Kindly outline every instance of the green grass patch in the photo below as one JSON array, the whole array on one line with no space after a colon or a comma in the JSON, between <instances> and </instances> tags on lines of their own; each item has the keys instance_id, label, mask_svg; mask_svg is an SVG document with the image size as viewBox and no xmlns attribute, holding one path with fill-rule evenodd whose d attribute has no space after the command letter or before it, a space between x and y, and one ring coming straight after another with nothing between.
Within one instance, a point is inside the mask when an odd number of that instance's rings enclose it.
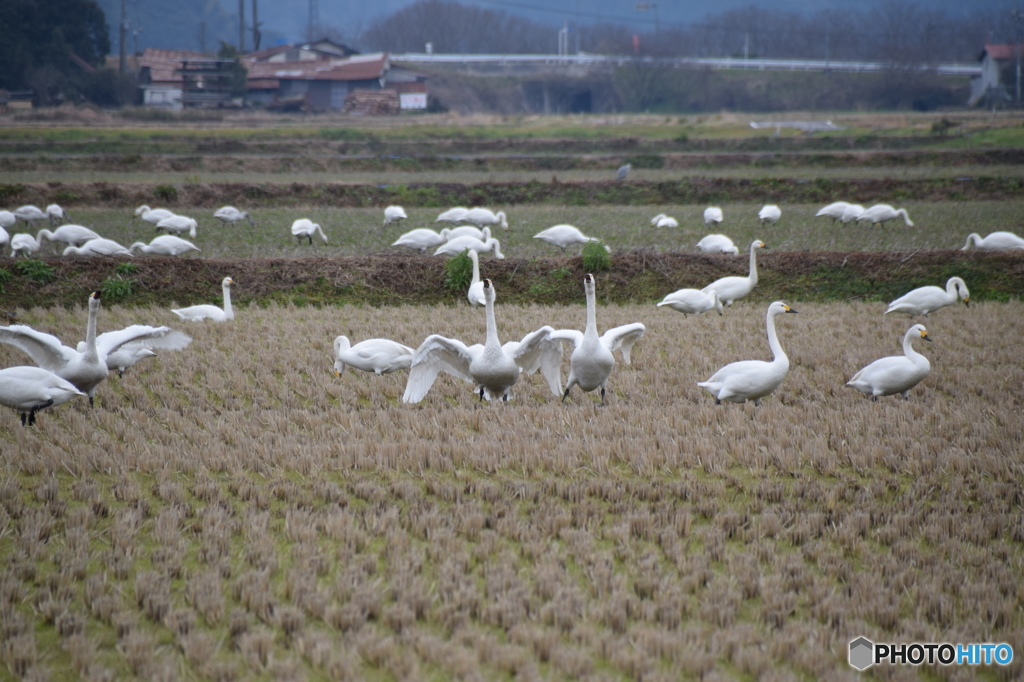
<instances>
[{"instance_id":1,"label":"green grass patch","mask_svg":"<svg viewBox=\"0 0 1024 682\"><path fill-rule=\"evenodd\" d=\"M589 242L584 245L582 251L582 258L584 269L588 272L597 272L610 269L612 264L611 257L604 242L596 241L598 242Z\"/></svg>"},{"instance_id":2,"label":"green grass patch","mask_svg":"<svg viewBox=\"0 0 1024 682\"><path fill-rule=\"evenodd\" d=\"M452 291L463 291L467 290L472 281L472 261L468 255L468 249L460 254L447 260L444 267L444 284L446 288Z\"/></svg>"},{"instance_id":3,"label":"green grass patch","mask_svg":"<svg viewBox=\"0 0 1024 682\"><path fill-rule=\"evenodd\" d=\"M25 277L39 283L45 284L56 280L55 268L40 260L33 259L16 262L15 267L21 276Z\"/></svg>"}]
</instances>

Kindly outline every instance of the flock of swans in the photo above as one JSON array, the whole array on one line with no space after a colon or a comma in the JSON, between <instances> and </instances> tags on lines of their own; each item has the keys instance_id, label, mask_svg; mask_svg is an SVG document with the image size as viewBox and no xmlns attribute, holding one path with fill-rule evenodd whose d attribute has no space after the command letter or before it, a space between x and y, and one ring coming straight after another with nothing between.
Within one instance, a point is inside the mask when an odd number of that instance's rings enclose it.
<instances>
[{"instance_id":1,"label":"flock of swans","mask_svg":"<svg viewBox=\"0 0 1024 682\"><path fill-rule=\"evenodd\" d=\"M408 404L422 401L442 371L472 384L480 399L508 401L521 374L541 373L553 394L565 400L574 386L586 392L599 390L603 404L617 349L629 365L631 348L646 332L639 321L597 333L595 280L592 274L585 275L586 319L584 330L557 330L545 325L517 341L500 342L495 313L496 292L492 280L481 278L479 254L492 252L496 258L505 258L491 228L509 229L505 213L457 207L439 214L436 222L450 224L439 232L423 228L404 233L393 245L452 257L467 252L473 267L467 298L471 305L485 308L485 342L473 344L431 333L416 349L387 339L369 339L352 345L344 335L334 339L335 373L340 376L346 366L380 375L408 369L409 376L402 400ZM97 335L98 293L90 295L86 340L72 349L55 337L20 324L0 328L0 341L23 350L39 367L12 367L0 370L0 403L21 412L22 425L34 423L36 412L85 395L92 406L96 389L110 371L122 372L140 360L156 355L153 349L184 349L192 340L187 334L170 328L139 325ZM44 211L32 206L0 212L0 245L9 239L5 227L47 219L52 229L43 229L35 236L17 233L10 241L14 254L38 251L44 239L65 243L64 255L132 255L133 251L173 256L199 249L177 235L159 235L148 244L137 242L126 249L81 225L57 224L70 219L62 208L52 204ZM776 332L776 317L797 311L779 300L767 307L766 328L772 361L744 360L728 364L698 384L715 397L715 402L756 403L779 387L789 371L789 362ZM847 384L872 398L897 394L909 399L909 391L930 373L929 361L911 346L915 339L931 340L923 324L914 324L903 337L903 355L878 359L857 372ZM758 283L757 252L767 246L757 238L749 244L749 274L723 277L700 289L682 289L668 294L656 305L694 316L714 309L719 313L750 293ZM959 301L969 305L970 294L962 277L951 277L944 287L920 287L892 301L886 311L921 317ZM867 221L876 224L902 217L907 226L914 226L906 210L883 204L869 207L836 201L816 213L840 222ZM235 282L228 276L222 282L223 306L199 305L172 310L181 320L226 322L234 319L230 289ZM134 215L162 230L196 237L197 220L141 205ZM544 230L533 237L561 248L601 241L564 223ZM1024 239L1008 232L995 232L984 238L971 233L963 249L1024 249ZM704 252L739 254L737 246L726 235L708 234L696 246ZM290 232L299 240L328 239L320 226L307 218L294 221ZM253 220L249 214L229 206L213 213L224 225ZM781 219L780 207L766 204L757 215L763 226ZM402 206L387 206L383 224L397 224L408 218ZM724 221L722 209L712 206L704 211L704 223L710 230ZM560 370L563 347L571 347L569 374L563 391ZM652 227L675 228L678 220L661 213L650 220Z\"/></svg>"},{"instance_id":2,"label":"flock of swans","mask_svg":"<svg viewBox=\"0 0 1024 682\"><path fill-rule=\"evenodd\" d=\"M192 338L183 332L164 326L133 325L121 330L97 334L97 319L100 306L100 292L92 292L88 302L88 318L85 341L72 348L65 345L56 337L24 325L0 326L0 342L16 347L28 355L39 367L14 367L0 370L0 404L13 408L21 414L22 426L34 424L36 412L68 401L76 396L85 396L93 406L96 389L106 378L109 372L116 370L119 374L139 360L156 355L152 349L179 350L188 346Z\"/></svg>"}]
</instances>

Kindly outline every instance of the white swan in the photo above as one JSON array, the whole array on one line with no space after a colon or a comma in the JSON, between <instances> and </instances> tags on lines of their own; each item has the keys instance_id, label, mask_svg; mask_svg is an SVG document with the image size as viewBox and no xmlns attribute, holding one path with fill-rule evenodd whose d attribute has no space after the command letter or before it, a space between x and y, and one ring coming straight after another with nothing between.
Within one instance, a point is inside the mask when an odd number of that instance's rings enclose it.
<instances>
[{"instance_id":1,"label":"white swan","mask_svg":"<svg viewBox=\"0 0 1024 682\"><path fill-rule=\"evenodd\" d=\"M89 313L85 345L82 352L63 345L57 337L20 325L0 328L0 341L14 346L27 353L37 365L54 373L70 382L87 394L91 407L97 386L106 378L108 371L105 358L126 344L175 350L186 347L193 339L182 332L166 327L157 327L134 325L118 331L108 332L97 337L96 332L97 317L100 304L100 292L93 292L89 299Z\"/></svg>"},{"instance_id":2,"label":"white swan","mask_svg":"<svg viewBox=\"0 0 1024 682\"><path fill-rule=\"evenodd\" d=\"M625 363L629 365L632 346L643 336L646 327L641 323L633 323L613 328L598 336L596 320L596 287L593 275L589 273L584 276L584 286L586 297L586 326L583 332L563 329L551 332L551 338L561 342L572 343L574 349L570 357L570 371L562 398L563 402L573 386L578 386L586 393L600 388L601 402L605 403L606 384L615 363L613 351L620 349Z\"/></svg>"},{"instance_id":3,"label":"white swan","mask_svg":"<svg viewBox=\"0 0 1024 682\"><path fill-rule=\"evenodd\" d=\"M479 240L485 242L492 237L491 231L489 227L485 227L481 229L473 226L465 225L453 228L446 228L448 232L448 240L456 239L462 237L471 237Z\"/></svg>"},{"instance_id":4,"label":"white swan","mask_svg":"<svg viewBox=\"0 0 1024 682\"><path fill-rule=\"evenodd\" d=\"M64 256L74 255L75 256L106 256L123 255L132 256L131 252L123 246L112 240L101 238L87 240L81 247L69 246L62 251Z\"/></svg>"},{"instance_id":5,"label":"white swan","mask_svg":"<svg viewBox=\"0 0 1024 682\"><path fill-rule=\"evenodd\" d=\"M127 248L129 251L140 250L144 253L168 256L175 256L192 251L201 251L194 244L188 241L172 235L161 235L156 237L148 244L141 242L136 242Z\"/></svg>"},{"instance_id":6,"label":"white swan","mask_svg":"<svg viewBox=\"0 0 1024 682\"><path fill-rule=\"evenodd\" d=\"M432 386L439 372L443 371L476 385L480 398L508 400L511 396L511 388L517 382L520 372L532 373L539 368L555 396L560 394L559 366L561 357L560 343L549 338L553 328L546 326L528 334L520 342L512 341L502 346L498 339L494 310L495 291L491 280L484 279L483 286L485 295L486 343L467 346L461 341L434 334L427 337L414 354L407 384L402 400L407 403L419 403Z\"/></svg>"},{"instance_id":7,"label":"white swan","mask_svg":"<svg viewBox=\"0 0 1024 682\"><path fill-rule=\"evenodd\" d=\"M46 209L45 212L52 226L56 226L62 224L62 222L70 222L70 218L65 209L57 204L49 204Z\"/></svg>"},{"instance_id":8,"label":"white swan","mask_svg":"<svg viewBox=\"0 0 1024 682\"><path fill-rule=\"evenodd\" d=\"M716 226L722 222L724 218L722 208L712 206L705 209L703 216L704 222L708 229L710 229Z\"/></svg>"},{"instance_id":9,"label":"white swan","mask_svg":"<svg viewBox=\"0 0 1024 682\"><path fill-rule=\"evenodd\" d=\"M419 251L421 253L425 253L427 249L435 247L445 243L448 240L450 232L448 228L444 228L439 233L426 228L419 228L406 233L400 236L391 246L400 246Z\"/></svg>"},{"instance_id":10,"label":"white swan","mask_svg":"<svg viewBox=\"0 0 1024 682\"><path fill-rule=\"evenodd\" d=\"M340 377L346 365L368 372L380 375L410 368L415 349L411 348L388 339L369 339L352 346L347 336L341 335L334 340L335 361L334 366L335 375Z\"/></svg>"},{"instance_id":11,"label":"white swan","mask_svg":"<svg viewBox=\"0 0 1024 682\"><path fill-rule=\"evenodd\" d=\"M464 207L454 207L439 214L435 222L446 222L456 224L465 220L465 216L470 210Z\"/></svg>"},{"instance_id":12,"label":"white swan","mask_svg":"<svg viewBox=\"0 0 1024 682\"><path fill-rule=\"evenodd\" d=\"M859 220L866 210L862 205L850 203L852 204L848 204L841 216L840 221L844 224Z\"/></svg>"},{"instance_id":13,"label":"white swan","mask_svg":"<svg viewBox=\"0 0 1024 682\"><path fill-rule=\"evenodd\" d=\"M12 251L12 258L22 255L28 257L33 253L39 251L41 244L33 235L25 233L19 233L11 237L10 244Z\"/></svg>"},{"instance_id":14,"label":"white swan","mask_svg":"<svg viewBox=\"0 0 1024 682\"><path fill-rule=\"evenodd\" d=\"M660 228L678 228L678 222L675 218L662 213L655 216L651 219L650 224L655 227Z\"/></svg>"},{"instance_id":15,"label":"white swan","mask_svg":"<svg viewBox=\"0 0 1024 682\"><path fill-rule=\"evenodd\" d=\"M158 231L162 229L179 235L187 230L190 238L196 239L197 220L181 215L173 215L159 221L154 228Z\"/></svg>"},{"instance_id":16,"label":"white swan","mask_svg":"<svg viewBox=\"0 0 1024 682\"><path fill-rule=\"evenodd\" d=\"M873 225L886 222L897 218L902 217L907 227L913 227L914 223L910 219L908 213L904 208L896 209L893 206L884 204L878 204L867 209L856 219L859 221L870 221Z\"/></svg>"},{"instance_id":17,"label":"white swan","mask_svg":"<svg viewBox=\"0 0 1024 682\"><path fill-rule=\"evenodd\" d=\"M9 228L15 225L17 218L12 212L4 210L0 210L0 228Z\"/></svg>"},{"instance_id":18,"label":"white swan","mask_svg":"<svg viewBox=\"0 0 1024 682\"><path fill-rule=\"evenodd\" d=\"M119 378L123 376L124 372L141 360L151 357L155 357L158 355L150 349L144 346L139 346L129 343L108 355L105 361L108 371L117 371ZM79 353L84 353L86 346L85 342L79 342L76 349ZM98 344L103 337L101 334L97 339Z\"/></svg>"},{"instance_id":19,"label":"white swan","mask_svg":"<svg viewBox=\"0 0 1024 682\"><path fill-rule=\"evenodd\" d=\"M328 242L327 237L322 230L319 224L314 223L310 220L305 218L294 221L291 227L291 232L301 244L301 238L308 238L310 246L312 243L313 234L318 234L324 243Z\"/></svg>"},{"instance_id":20,"label":"white swan","mask_svg":"<svg viewBox=\"0 0 1024 682\"><path fill-rule=\"evenodd\" d=\"M982 239L978 233L970 233L962 250L967 250L973 241L976 248L984 250L997 250L1024 249L1024 239L1011 232L1001 231L991 233Z\"/></svg>"},{"instance_id":21,"label":"white swan","mask_svg":"<svg viewBox=\"0 0 1024 682\"><path fill-rule=\"evenodd\" d=\"M667 295L657 306L668 306L672 309L685 314L699 314L713 309L717 310L719 314L723 314L723 306L715 289L707 294L699 290L688 288L675 291Z\"/></svg>"},{"instance_id":22,"label":"white swan","mask_svg":"<svg viewBox=\"0 0 1024 682\"><path fill-rule=\"evenodd\" d=\"M467 254L472 262L472 277L470 286L467 293L467 297L471 305L477 306L481 306L485 305L485 300L482 281L480 277L479 266L479 257L477 252L472 249L467 249Z\"/></svg>"},{"instance_id":23,"label":"white swan","mask_svg":"<svg viewBox=\"0 0 1024 682\"><path fill-rule=\"evenodd\" d=\"M233 224L245 220L252 226L256 226L250 214L246 211L242 211L232 206L223 206L214 213L214 217L219 219L224 226L228 223Z\"/></svg>"},{"instance_id":24,"label":"white swan","mask_svg":"<svg viewBox=\"0 0 1024 682\"><path fill-rule=\"evenodd\" d=\"M0 226L0 247L10 242L10 237L4 227Z\"/></svg>"},{"instance_id":25,"label":"white swan","mask_svg":"<svg viewBox=\"0 0 1024 682\"><path fill-rule=\"evenodd\" d=\"M45 212L34 205L24 205L14 210L13 214L17 219L30 224L34 227L34 222L41 220L48 220L49 218Z\"/></svg>"},{"instance_id":26,"label":"white swan","mask_svg":"<svg viewBox=\"0 0 1024 682\"><path fill-rule=\"evenodd\" d=\"M43 237L51 241L57 241L62 242L70 246L81 246L90 240L101 238L99 234L88 228L78 225L72 225L68 224L60 227L55 230L43 229L38 232L37 239L41 245Z\"/></svg>"},{"instance_id":27,"label":"white swan","mask_svg":"<svg viewBox=\"0 0 1024 682\"><path fill-rule=\"evenodd\" d=\"M628 176L632 168L631 164L628 163L621 166L617 169L616 176L616 180L625 180Z\"/></svg>"},{"instance_id":28,"label":"white swan","mask_svg":"<svg viewBox=\"0 0 1024 682\"><path fill-rule=\"evenodd\" d=\"M716 280L701 290L704 293L709 295L712 290L717 291L719 297L725 305L730 305L736 300L749 294L758 282L758 274L756 262L756 250L767 248L761 240L754 240L750 246L749 274L745 277L735 276L728 276Z\"/></svg>"},{"instance_id":29,"label":"white swan","mask_svg":"<svg viewBox=\"0 0 1024 682\"><path fill-rule=\"evenodd\" d=\"M768 338L773 357L771 362L755 360L740 361L728 364L720 369L706 381L697 383L715 396L715 401L718 405L723 401L738 403L753 400L756 406L760 404L760 399L774 391L782 382L789 370L789 361L778 340L775 327L775 318L778 314L798 312L781 301L775 301L768 308L766 324Z\"/></svg>"},{"instance_id":30,"label":"white swan","mask_svg":"<svg viewBox=\"0 0 1024 682\"><path fill-rule=\"evenodd\" d=\"M850 204L844 201L836 201L820 209L815 215L815 217L830 217L833 223L842 218L843 215L846 209Z\"/></svg>"},{"instance_id":31,"label":"white swan","mask_svg":"<svg viewBox=\"0 0 1024 682\"><path fill-rule=\"evenodd\" d=\"M600 243L599 239L586 236L577 228L571 225L565 224L550 227L535 235L533 239L539 239L553 245L560 247L563 253L567 246L575 244L584 244L593 242ZM606 250L610 252L610 249L605 245Z\"/></svg>"},{"instance_id":32,"label":"white swan","mask_svg":"<svg viewBox=\"0 0 1024 682\"><path fill-rule=\"evenodd\" d=\"M735 255L739 253L738 249L730 238L724 235L718 234L709 234L700 240L696 246L706 253L730 253Z\"/></svg>"},{"instance_id":33,"label":"white swan","mask_svg":"<svg viewBox=\"0 0 1024 682\"><path fill-rule=\"evenodd\" d=\"M456 256L466 249L471 249L479 253L493 251L496 258L503 259L504 257L500 250L500 241L492 237L485 242L471 237L460 237L455 239L451 239L434 251L434 255Z\"/></svg>"},{"instance_id":34,"label":"white swan","mask_svg":"<svg viewBox=\"0 0 1024 682\"><path fill-rule=\"evenodd\" d=\"M0 370L0 405L11 407L20 413L22 426L35 424L35 414L40 410L62 404L77 396L86 395L68 381L45 369L28 366L18 366Z\"/></svg>"},{"instance_id":35,"label":"white swan","mask_svg":"<svg viewBox=\"0 0 1024 682\"><path fill-rule=\"evenodd\" d=\"M393 205L385 208L384 215L384 226L393 223L399 224L401 220L408 218L402 206Z\"/></svg>"},{"instance_id":36,"label":"white swan","mask_svg":"<svg viewBox=\"0 0 1024 682\"><path fill-rule=\"evenodd\" d=\"M969 306L969 291L963 279L955 276L947 281L945 290L937 286L926 286L915 289L904 295L890 302L885 314L893 312L899 312L911 315L926 315L943 307L955 304L959 299Z\"/></svg>"},{"instance_id":37,"label":"white swan","mask_svg":"<svg viewBox=\"0 0 1024 682\"><path fill-rule=\"evenodd\" d=\"M887 396L899 393L909 401L909 391L930 374L930 364L928 359L913 349L912 340L918 338L931 341L926 329L922 324L915 324L905 334L903 340L904 356L892 356L879 359L871 363L856 373L847 384L855 388L875 400L880 396Z\"/></svg>"},{"instance_id":38,"label":"white swan","mask_svg":"<svg viewBox=\"0 0 1024 682\"><path fill-rule=\"evenodd\" d=\"M463 221L471 223L479 227L500 225L505 230L509 229L505 213L501 211L495 213L485 208L477 208L470 209L463 218Z\"/></svg>"},{"instance_id":39,"label":"white swan","mask_svg":"<svg viewBox=\"0 0 1024 682\"><path fill-rule=\"evenodd\" d=\"M767 222L774 224L781 218L781 209L776 205L764 205L758 214L758 216L763 228Z\"/></svg>"},{"instance_id":40,"label":"white swan","mask_svg":"<svg viewBox=\"0 0 1024 682\"><path fill-rule=\"evenodd\" d=\"M235 283L231 277L225 277L222 281L223 303L223 309L211 304L204 304L178 309L172 309L173 313L183 320L196 321L208 319L216 321L225 321L235 319L231 302L230 287Z\"/></svg>"},{"instance_id":41,"label":"white swan","mask_svg":"<svg viewBox=\"0 0 1024 682\"><path fill-rule=\"evenodd\" d=\"M176 215L169 210L161 208L152 209L147 205L143 205L138 207L135 211L133 218L137 217L156 226L162 220Z\"/></svg>"}]
</instances>

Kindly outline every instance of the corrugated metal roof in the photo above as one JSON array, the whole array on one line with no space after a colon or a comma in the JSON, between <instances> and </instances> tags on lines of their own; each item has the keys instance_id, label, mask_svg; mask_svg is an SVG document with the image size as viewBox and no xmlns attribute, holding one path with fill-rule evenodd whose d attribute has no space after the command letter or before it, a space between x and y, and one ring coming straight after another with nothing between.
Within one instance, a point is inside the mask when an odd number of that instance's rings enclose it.
<instances>
[{"instance_id":1,"label":"corrugated metal roof","mask_svg":"<svg viewBox=\"0 0 1024 682\"><path fill-rule=\"evenodd\" d=\"M150 68L150 82L167 82L180 83L182 79L181 75L174 73L180 68L182 59L202 59L206 57L202 54L190 51L147 48L138 62L140 68Z\"/></svg>"},{"instance_id":2,"label":"corrugated metal roof","mask_svg":"<svg viewBox=\"0 0 1024 682\"><path fill-rule=\"evenodd\" d=\"M387 53L382 53L371 60L361 55L359 59L334 60L330 62L320 61L285 62L257 62L249 65L249 81L267 79L302 80L355 81L380 78L389 68Z\"/></svg>"}]
</instances>

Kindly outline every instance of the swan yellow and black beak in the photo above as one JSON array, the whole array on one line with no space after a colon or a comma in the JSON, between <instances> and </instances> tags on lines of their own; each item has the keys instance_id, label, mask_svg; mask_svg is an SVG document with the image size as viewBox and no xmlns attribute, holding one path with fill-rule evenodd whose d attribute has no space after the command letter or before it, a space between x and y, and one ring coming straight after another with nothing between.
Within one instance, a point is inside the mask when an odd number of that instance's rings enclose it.
<instances>
[{"instance_id":1,"label":"swan yellow and black beak","mask_svg":"<svg viewBox=\"0 0 1024 682\"><path fill-rule=\"evenodd\" d=\"M962 299L965 306L969 307L970 297L968 296Z\"/></svg>"},{"instance_id":2,"label":"swan yellow and black beak","mask_svg":"<svg viewBox=\"0 0 1024 682\"><path fill-rule=\"evenodd\" d=\"M921 329L919 333L920 333L920 337L924 340L931 342L933 341L928 334L927 330L923 329Z\"/></svg>"},{"instance_id":3,"label":"swan yellow and black beak","mask_svg":"<svg viewBox=\"0 0 1024 682\"><path fill-rule=\"evenodd\" d=\"M784 312L787 313L793 313L795 314L799 312L797 311L786 304L783 304Z\"/></svg>"},{"instance_id":4,"label":"swan yellow and black beak","mask_svg":"<svg viewBox=\"0 0 1024 682\"><path fill-rule=\"evenodd\" d=\"M101 292L97 290L98 291L95 291L90 294L90 298L98 300L101 298Z\"/></svg>"}]
</instances>

